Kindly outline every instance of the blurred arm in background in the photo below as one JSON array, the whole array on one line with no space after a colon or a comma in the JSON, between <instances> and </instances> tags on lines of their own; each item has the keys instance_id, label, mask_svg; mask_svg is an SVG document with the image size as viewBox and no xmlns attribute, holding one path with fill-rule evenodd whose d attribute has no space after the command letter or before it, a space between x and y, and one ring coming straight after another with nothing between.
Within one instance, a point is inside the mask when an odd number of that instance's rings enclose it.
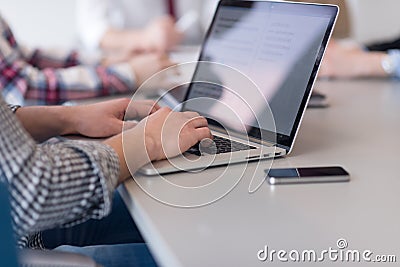
<instances>
[{"instance_id":1,"label":"blurred arm in background","mask_svg":"<svg viewBox=\"0 0 400 267\"><path fill-rule=\"evenodd\" d=\"M5 20L0 15L0 78L1 92L8 103L17 104L24 104L25 99L33 100L41 104L59 104L69 100L102 96L132 91L148 77L171 64L165 55L151 54L135 57L124 63L105 66L101 65L85 65L76 52L56 53L39 50L29 50L19 45Z\"/></svg>"},{"instance_id":2,"label":"blurred arm in background","mask_svg":"<svg viewBox=\"0 0 400 267\"><path fill-rule=\"evenodd\" d=\"M99 49L107 53L118 53L127 56L133 53L154 51L165 52L172 49L182 42L192 44L200 44L204 33L207 29L217 2L216 0L140 0L123 1L121 0L82 0L77 2L77 19L80 38L86 48L90 50ZM181 32L176 22L188 13L193 14L193 21L188 30ZM170 6L171 1L174 9L171 15Z\"/></svg>"},{"instance_id":3,"label":"blurred arm in background","mask_svg":"<svg viewBox=\"0 0 400 267\"><path fill-rule=\"evenodd\" d=\"M350 45L337 42L333 40L328 47L324 60L321 67L320 77L341 78L383 77L389 77L400 78L400 40L391 41L386 43L381 43L368 46L365 48L359 45Z\"/></svg>"}]
</instances>

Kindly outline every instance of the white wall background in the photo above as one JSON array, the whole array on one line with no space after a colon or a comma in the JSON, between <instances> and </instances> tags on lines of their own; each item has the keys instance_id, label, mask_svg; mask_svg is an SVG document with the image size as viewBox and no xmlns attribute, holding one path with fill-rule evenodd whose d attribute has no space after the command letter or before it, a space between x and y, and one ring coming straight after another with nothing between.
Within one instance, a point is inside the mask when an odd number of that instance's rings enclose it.
<instances>
[{"instance_id":1,"label":"white wall background","mask_svg":"<svg viewBox=\"0 0 400 267\"><path fill-rule=\"evenodd\" d=\"M350 9L352 25L352 34L354 39L360 42L372 42L372 41L389 39L400 36L400 0L347 0Z\"/></svg>"},{"instance_id":2,"label":"white wall background","mask_svg":"<svg viewBox=\"0 0 400 267\"><path fill-rule=\"evenodd\" d=\"M0 0L0 11L7 19L11 25L19 40L29 45L48 46L76 46L77 42L75 15L75 10L76 0ZM363 42L367 42L396 36L400 36L400 0L346 0L348 1L353 24L352 29L352 36L358 41Z\"/></svg>"},{"instance_id":3,"label":"white wall background","mask_svg":"<svg viewBox=\"0 0 400 267\"><path fill-rule=\"evenodd\" d=\"M77 43L75 12L75 4L76 0L0 0L0 12L7 20L19 41L29 45L42 46L62 46L69 47Z\"/></svg>"}]
</instances>

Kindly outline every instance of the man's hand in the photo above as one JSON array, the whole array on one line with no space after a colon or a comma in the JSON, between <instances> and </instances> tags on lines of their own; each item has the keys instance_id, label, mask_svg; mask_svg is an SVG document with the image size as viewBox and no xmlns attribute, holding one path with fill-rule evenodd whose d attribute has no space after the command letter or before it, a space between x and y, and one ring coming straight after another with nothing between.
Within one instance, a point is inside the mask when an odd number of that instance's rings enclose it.
<instances>
[{"instance_id":1,"label":"man's hand","mask_svg":"<svg viewBox=\"0 0 400 267\"><path fill-rule=\"evenodd\" d=\"M154 53L150 54L137 55L130 60L130 64L133 72L136 78L137 85L139 86L150 77L156 73L165 69L173 65L169 58L166 54Z\"/></svg>"},{"instance_id":2,"label":"man's hand","mask_svg":"<svg viewBox=\"0 0 400 267\"><path fill-rule=\"evenodd\" d=\"M145 28L143 37L144 43L144 47L147 51L166 52L170 50L180 42L183 38L183 34L177 30L174 19L169 16L164 16L156 19L152 22Z\"/></svg>"},{"instance_id":3,"label":"man's hand","mask_svg":"<svg viewBox=\"0 0 400 267\"><path fill-rule=\"evenodd\" d=\"M206 138L212 138L206 119L195 112L174 112L167 108L161 108L161 109L142 120L137 126L124 132L124 136L122 139L122 134L108 139L105 143L113 148L119 156L120 164L120 183L130 176L130 171L134 173L141 167L150 161L159 160L176 156L187 150L198 142ZM127 165L127 160L129 163L129 170Z\"/></svg>"},{"instance_id":4,"label":"man's hand","mask_svg":"<svg viewBox=\"0 0 400 267\"><path fill-rule=\"evenodd\" d=\"M151 100L142 100L140 101L133 101L126 111L125 118L125 120L137 120L139 121L148 116L154 113L160 109L161 108L155 101Z\"/></svg>"},{"instance_id":5,"label":"man's hand","mask_svg":"<svg viewBox=\"0 0 400 267\"><path fill-rule=\"evenodd\" d=\"M102 50L108 53L116 53L119 55L112 59L105 60L105 63L112 63L126 61L131 55L139 53L148 53L152 52L161 53L165 53L173 49L176 45L180 43L184 34L177 29L174 19L169 16L164 16L154 20L142 29L119 29L111 28L107 29L100 41L100 46Z\"/></svg>"},{"instance_id":6,"label":"man's hand","mask_svg":"<svg viewBox=\"0 0 400 267\"><path fill-rule=\"evenodd\" d=\"M136 123L130 122L123 122L124 118L130 120L136 119L140 120L161 108L153 101L137 101L133 102L129 106L130 99L124 99L120 99L108 101L90 105L70 107L69 117L71 121L70 127L63 132L63 134L80 134L86 136L95 138L98 137L109 137L121 133L123 126L127 129L136 125Z\"/></svg>"},{"instance_id":7,"label":"man's hand","mask_svg":"<svg viewBox=\"0 0 400 267\"><path fill-rule=\"evenodd\" d=\"M109 56L103 59L101 64L105 66L109 66L114 64L123 63L129 63L132 73L135 78L136 83L137 87L138 87L151 76L175 64L169 60L168 54L162 53L157 53L153 52L151 53L146 53L142 54L138 53L118 54L113 56Z\"/></svg>"},{"instance_id":8,"label":"man's hand","mask_svg":"<svg viewBox=\"0 0 400 267\"><path fill-rule=\"evenodd\" d=\"M162 108L157 112L141 121L136 128L143 129L145 137L145 143L149 158L153 161L174 157L186 151L192 146L203 139L208 138L213 138L208 127L208 123L206 119L195 112L174 112L169 108Z\"/></svg>"}]
</instances>

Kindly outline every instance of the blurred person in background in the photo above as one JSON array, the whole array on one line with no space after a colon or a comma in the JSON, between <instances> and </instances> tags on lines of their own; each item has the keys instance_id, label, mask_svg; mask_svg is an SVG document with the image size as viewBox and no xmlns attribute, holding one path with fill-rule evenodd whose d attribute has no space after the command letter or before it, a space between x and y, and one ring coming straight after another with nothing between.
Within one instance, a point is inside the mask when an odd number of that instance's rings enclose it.
<instances>
[{"instance_id":1,"label":"blurred person in background","mask_svg":"<svg viewBox=\"0 0 400 267\"><path fill-rule=\"evenodd\" d=\"M100 49L104 52L109 53L117 53L124 56L136 53L154 51L165 52L172 49L179 44L200 44L211 20L218 1L214 0L81 0L77 2L77 17L79 36L85 47L91 50ZM181 17L184 21L178 22Z\"/></svg>"},{"instance_id":2,"label":"blurred person in background","mask_svg":"<svg viewBox=\"0 0 400 267\"><path fill-rule=\"evenodd\" d=\"M0 16L0 84L3 96L7 103L23 105L26 99L32 104L60 104L68 100L96 97L124 93L132 92L151 75L171 65L168 56L162 53L154 53L139 55L134 57L126 58L126 62L107 58L96 64L86 64L85 59L75 51L58 52L24 48L18 43L6 21Z\"/></svg>"},{"instance_id":3,"label":"blurred person in background","mask_svg":"<svg viewBox=\"0 0 400 267\"><path fill-rule=\"evenodd\" d=\"M380 43L373 44L365 47L355 44L349 44L338 42L332 40L328 48L322 64L319 76L321 77L336 78L355 78L374 77L387 78L391 77L396 78L400 78L400 39L396 39L396 40Z\"/></svg>"},{"instance_id":4,"label":"blurred person in background","mask_svg":"<svg viewBox=\"0 0 400 267\"><path fill-rule=\"evenodd\" d=\"M332 78L364 78L368 77L377 78L400 78L400 38L396 37L391 40L365 45L360 44L350 39L350 23L355 21L348 16L352 13L359 16L367 14L369 9L373 10L377 8L378 2L363 5L363 1L359 1L353 8L357 9L360 13L354 12L349 12L349 1L341 0L321 0L320 2L325 3L336 4L340 6L340 13L332 39L328 47L319 73L319 77ZM379 24L379 18L386 14L381 12L380 14L378 13L374 19L368 18L374 24ZM389 5L388 10L393 6ZM393 5L397 2L393 0ZM373 38L378 40L383 38ZM387 24L381 24L382 27Z\"/></svg>"}]
</instances>

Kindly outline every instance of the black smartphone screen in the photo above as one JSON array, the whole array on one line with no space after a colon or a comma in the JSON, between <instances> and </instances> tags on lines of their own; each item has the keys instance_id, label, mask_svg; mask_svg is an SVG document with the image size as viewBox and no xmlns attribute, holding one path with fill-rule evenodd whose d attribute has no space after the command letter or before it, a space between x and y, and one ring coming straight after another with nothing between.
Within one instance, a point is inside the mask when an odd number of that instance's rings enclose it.
<instances>
[{"instance_id":1,"label":"black smartphone screen","mask_svg":"<svg viewBox=\"0 0 400 267\"><path fill-rule=\"evenodd\" d=\"M289 177L287 178L294 177L292 178L309 177L333 176L349 175L347 171L346 171L341 167L312 167L308 168L293 168L275 169L271 169L267 172L269 177L280 178Z\"/></svg>"}]
</instances>

